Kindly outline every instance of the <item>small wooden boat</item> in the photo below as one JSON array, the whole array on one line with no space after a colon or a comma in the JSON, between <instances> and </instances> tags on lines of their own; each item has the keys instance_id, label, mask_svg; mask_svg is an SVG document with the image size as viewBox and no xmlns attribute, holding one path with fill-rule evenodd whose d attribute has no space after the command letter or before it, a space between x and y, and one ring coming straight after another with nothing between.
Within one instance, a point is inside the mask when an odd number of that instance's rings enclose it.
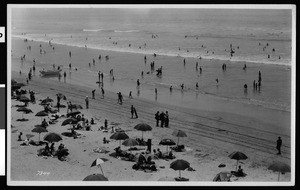
<instances>
[{"instance_id":1,"label":"small wooden boat","mask_svg":"<svg viewBox=\"0 0 300 190\"><path fill-rule=\"evenodd\" d=\"M61 69L59 70L49 70L43 71L45 70L39 72L42 74L40 75L45 76L59 76L61 71L63 71Z\"/></svg>"}]
</instances>

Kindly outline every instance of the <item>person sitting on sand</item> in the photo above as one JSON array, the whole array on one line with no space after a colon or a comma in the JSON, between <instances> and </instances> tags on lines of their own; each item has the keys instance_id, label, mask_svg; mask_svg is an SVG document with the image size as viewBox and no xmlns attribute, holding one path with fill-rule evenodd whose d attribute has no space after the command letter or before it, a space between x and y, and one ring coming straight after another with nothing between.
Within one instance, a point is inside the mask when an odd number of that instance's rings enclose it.
<instances>
[{"instance_id":1,"label":"person sitting on sand","mask_svg":"<svg viewBox=\"0 0 300 190\"><path fill-rule=\"evenodd\" d=\"M168 157L168 158L172 159L173 158L173 154L172 151L170 151Z\"/></svg>"},{"instance_id":2,"label":"person sitting on sand","mask_svg":"<svg viewBox=\"0 0 300 190\"><path fill-rule=\"evenodd\" d=\"M43 119L41 126L42 124L42 127L47 127L49 125L44 117L44 121Z\"/></svg>"},{"instance_id":3,"label":"person sitting on sand","mask_svg":"<svg viewBox=\"0 0 300 190\"><path fill-rule=\"evenodd\" d=\"M92 117L91 120L90 124L95 124L94 119Z\"/></svg>"},{"instance_id":4,"label":"person sitting on sand","mask_svg":"<svg viewBox=\"0 0 300 190\"><path fill-rule=\"evenodd\" d=\"M107 144L111 141L108 140L107 141L105 136L103 139L103 144Z\"/></svg>"},{"instance_id":5,"label":"person sitting on sand","mask_svg":"<svg viewBox=\"0 0 300 190\"><path fill-rule=\"evenodd\" d=\"M158 158L162 158L162 153L158 147L157 152L157 154Z\"/></svg>"},{"instance_id":6,"label":"person sitting on sand","mask_svg":"<svg viewBox=\"0 0 300 190\"><path fill-rule=\"evenodd\" d=\"M52 143L51 144L50 148L50 152L52 155L55 149L54 146L54 142Z\"/></svg>"}]
</instances>

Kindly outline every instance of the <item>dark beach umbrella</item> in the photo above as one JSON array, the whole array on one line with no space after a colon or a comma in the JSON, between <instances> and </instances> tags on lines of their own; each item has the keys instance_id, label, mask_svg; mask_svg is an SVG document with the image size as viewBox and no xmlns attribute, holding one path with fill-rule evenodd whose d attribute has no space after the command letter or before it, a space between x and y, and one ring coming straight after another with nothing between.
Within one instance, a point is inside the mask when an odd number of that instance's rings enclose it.
<instances>
[{"instance_id":1,"label":"dark beach umbrella","mask_svg":"<svg viewBox=\"0 0 300 190\"><path fill-rule=\"evenodd\" d=\"M60 142L58 141L62 140L62 138L59 134L53 133L48 133L44 138L45 141L52 142Z\"/></svg>"},{"instance_id":2,"label":"dark beach umbrella","mask_svg":"<svg viewBox=\"0 0 300 190\"><path fill-rule=\"evenodd\" d=\"M122 144L123 145L132 147L133 146L139 145L139 144L135 139L129 138L125 140L124 140Z\"/></svg>"},{"instance_id":3,"label":"dark beach umbrella","mask_svg":"<svg viewBox=\"0 0 300 190\"><path fill-rule=\"evenodd\" d=\"M104 176L101 174L94 174L90 175L84 178L83 181L108 181L108 179Z\"/></svg>"},{"instance_id":4,"label":"dark beach umbrella","mask_svg":"<svg viewBox=\"0 0 300 190\"><path fill-rule=\"evenodd\" d=\"M180 159L179 159L175 161L170 164L170 168L174 169L175 170L179 170L179 178L181 178L181 170L184 170L190 167L190 163L184 160Z\"/></svg>"},{"instance_id":5,"label":"dark beach umbrella","mask_svg":"<svg viewBox=\"0 0 300 190\"><path fill-rule=\"evenodd\" d=\"M74 109L83 109L83 107L81 105L77 104L72 104L71 108Z\"/></svg>"},{"instance_id":6,"label":"dark beach umbrella","mask_svg":"<svg viewBox=\"0 0 300 190\"><path fill-rule=\"evenodd\" d=\"M42 121L42 117L48 116L48 113L44 111L39 111L38 114L37 112L35 116L41 117L41 121Z\"/></svg>"},{"instance_id":7,"label":"dark beach umbrella","mask_svg":"<svg viewBox=\"0 0 300 190\"><path fill-rule=\"evenodd\" d=\"M23 114L26 113L24 114L33 113L32 110L25 107L21 107L19 108L15 111L22 112L22 119L24 119Z\"/></svg>"},{"instance_id":8,"label":"dark beach umbrella","mask_svg":"<svg viewBox=\"0 0 300 190\"><path fill-rule=\"evenodd\" d=\"M69 118L67 119L62 122L62 126L64 126L70 124L74 124L78 123L78 120L73 118Z\"/></svg>"},{"instance_id":9,"label":"dark beach umbrella","mask_svg":"<svg viewBox=\"0 0 300 190\"><path fill-rule=\"evenodd\" d=\"M146 131L151 131L152 129L153 128L149 125L144 123L139 123L141 124L138 124L133 128L140 131L142 131L142 140L143 138L143 132Z\"/></svg>"},{"instance_id":10,"label":"dark beach umbrella","mask_svg":"<svg viewBox=\"0 0 300 190\"><path fill-rule=\"evenodd\" d=\"M187 136L185 132L181 130L174 130L172 134L174 136L178 137L177 147L179 144L179 138L182 137L187 137Z\"/></svg>"},{"instance_id":11,"label":"dark beach umbrella","mask_svg":"<svg viewBox=\"0 0 300 190\"><path fill-rule=\"evenodd\" d=\"M268 167L268 169L274 171L274 172L278 172L278 182L280 179L280 173L292 172L291 171L291 169L289 165L285 163L281 162L276 162L274 163Z\"/></svg>"},{"instance_id":12,"label":"dark beach umbrella","mask_svg":"<svg viewBox=\"0 0 300 190\"><path fill-rule=\"evenodd\" d=\"M244 153L237 151L235 151L229 155L229 158L237 160L236 171L237 169L237 168L239 160L246 160L248 158Z\"/></svg>"},{"instance_id":13,"label":"dark beach umbrella","mask_svg":"<svg viewBox=\"0 0 300 190\"><path fill-rule=\"evenodd\" d=\"M24 96L21 96L19 100L20 101L25 103L25 105L29 102L31 101L28 97Z\"/></svg>"},{"instance_id":14,"label":"dark beach umbrella","mask_svg":"<svg viewBox=\"0 0 300 190\"><path fill-rule=\"evenodd\" d=\"M67 113L67 117L74 116L81 113L80 111L76 110L77 111L73 111L69 113Z\"/></svg>"},{"instance_id":15,"label":"dark beach umbrella","mask_svg":"<svg viewBox=\"0 0 300 190\"><path fill-rule=\"evenodd\" d=\"M101 170L103 175L104 177L104 175L101 165L102 164L107 161L109 160L105 158L98 158L95 160L94 161L91 166L91 167L95 166L100 167Z\"/></svg>"},{"instance_id":16,"label":"dark beach umbrella","mask_svg":"<svg viewBox=\"0 0 300 190\"><path fill-rule=\"evenodd\" d=\"M122 145L129 146L135 146L140 144L134 139L130 138L129 138L125 140L124 140L122 144Z\"/></svg>"},{"instance_id":17,"label":"dark beach umbrella","mask_svg":"<svg viewBox=\"0 0 300 190\"><path fill-rule=\"evenodd\" d=\"M52 99L48 97L40 102L42 103L40 104L46 104L54 101L52 100L54 99Z\"/></svg>"},{"instance_id":18,"label":"dark beach umbrella","mask_svg":"<svg viewBox=\"0 0 300 190\"><path fill-rule=\"evenodd\" d=\"M167 147L167 153L168 151L168 146L176 145L176 143L171 139L164 139L160 141L159 145L166 145Z\"/></svg>"},{"instance_id":19,"label":"dark beach umbrella","mask_svg":"<svg viewBox=\"0 0 300 190\"><path fill-rule=\"evenodd\" d=\"M42 127L35 127L32 131L32 132L39 133L39 142L40 140L40 134L44 132L48 132L48 130L46 128Z\"/></svg>"},{"instance_id":20,"label":"dark beach umbrella","mask_svg":"<svg viewBox=\"0 0 300 190\"><path fill-rule=\"evenodd\" d=\"M219 173L214 177L213 181L222 181L220 182L226 181L230 181L230 177L233 175L229 172L221 172Z\"/></svg>"},{"instance_id":21,"label":"dark beach umbrella","mask_svg":"<svg viewBox=\"0 0 300 190\"><path fill-rule=\"evenodd\" d=\"M129 138L129 137L126 133L122 132L117 132L113 134L110 138L111 139L120 140L120 148L121 146L121 140L124 140Z\"/></svg>"}]
</instances>

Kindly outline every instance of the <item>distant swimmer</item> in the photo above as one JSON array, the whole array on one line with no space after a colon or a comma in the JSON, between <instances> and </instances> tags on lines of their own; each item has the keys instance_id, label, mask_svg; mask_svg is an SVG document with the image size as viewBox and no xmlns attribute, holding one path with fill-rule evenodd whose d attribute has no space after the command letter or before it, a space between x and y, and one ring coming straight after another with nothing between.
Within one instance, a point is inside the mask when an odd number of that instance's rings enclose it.
<instances>
[{"instance_id":1,"label":"distant swimmer","mask_svg":"<svg viewBox=\"0 0 300 190\"><path fill-rule=\"evenodd\" d=\"M219 82L218 78L217 77L216 82L217 86Z\"/></svg>"},{"instance_id":2,"label":"distant swimmer","mask_svg":"<svg viewBox=\"0 0 300 190\"><path fill-rule=\"evenodd\" d=\"M71 57L71 51L69 51L69 57Z\"/></svg>"},{"instance_id":3,"label":"distant swimmer","mask_svg":"<svg viewBox=\"0 0 300 190\"><path fill-rule=\"evenodd\" d=\"M129 44L129 47L131 47L131 44Z\"/></svg>"},{"instance_id":4,"label":"distant swimmer","mask_svg":"<svg viewBox=\"0 0 300 190\"><path fill-rule=\"evenodd\" d=\"M69 69L71 69L71 62L69 65Z\"/></svg>"},{"instance_id":5,"label":"distant swimmer","mask_svg":"<svg viewBox=\"0 0 300 190\"><path fill-rule=\"evenodd\" d=\"M99 55L98 59L101 60L101 55Z\"/></svg>"},{"instance_id":6,"label":"distant swimmer","mask_svg":"<svg viewBox=\"0 0 300 190\"><path fill-rule=\"evenodd\" d=\"M170 86L170 92L172 92L172 88L174 87Z\"/></svg>"},{"instance_id":7,"label":"distant swimmer","mask_svg":"<svg viewBox=\"0 0 300 190\"><path fill-rule=\"evenodd\" d=\"M184 58L183 62L185 65L186 62Z\"/></svg>"},{"instance_id":8,"label":"distant swimmer","mask_svg":"<svg viewBox=\"0 0 300 190\"><path fill-rule=\"evenodd\" d=\"M140 82L138 78L137 81L137 86L140 86Z\"/></svg>"},{"instance_id":9,"label":"distant swimmer","mask_svg":"<svg viewBox=\"0 0 300 190\"><path fill-rule=\"evenodd\" d=\"M181 85L180 84L182 91L184 87L184 86L183 82Z\"/></svg>"},{"instance_id":10,"label":"distant swimmer","mask_svg":"<svg viewBox=\"0 0 300 190\"><path fill-rule=\"evenodd\" d=\"M202 69L200 65L199 71L200 69L200 75L202 73Z\"/></svg>"},{"instance_id":11,"label":"distant swimmer","mask_svg":"<svg viewBox=\"0 0 300 190\"><path fill-rule=\"evenodd\" d=\"M196 84L196 89L198 89L199 88L198 81Z\"/></svg>"},{"instance_id":12,"label":"distant swimmer","mask_svg":"<svg viewBox=\"0 0 300 190\"><path fill-rule=\"evenodd\" d=\"M268 58L270 58L270 55L268 53Z\"/></svg>"},{"instance_id":13,"label":"distant swimmer","mask_svg":"<svg viewBox=\"0 0 300 190\"><path fill-rule=\"evenodd\" d=\"M156 57L156 53L152 54L155 56L153 57Z\"/></svg>"},{"instance_id":14,"label":"distant swimmer","mask_svg":"<svg viewBox=\"0 0 300 190\"><path fill-rule=\"evenodd\" d=\"M66 72L64 70L64 78L66 78Z\"/></svg>"},{"instance_id":15,"label":"distant swimmer","mask_svg":"<svg viewBox=\"0 0 300 190\"><path fill-rule=\"evenodd\" d=\"M157 88L155 88L155 93L157 96Z\"/></svg>"},{"instance_id":16,"label":"distant swimmer","mask_svg":"<svg viewBox=\"0 0 300 190\"><path fill-rule=\"evenodd\" d=\"M247 67L245 63L243 69L244 70L246 70Z\"/></svg>"}]
</instances>

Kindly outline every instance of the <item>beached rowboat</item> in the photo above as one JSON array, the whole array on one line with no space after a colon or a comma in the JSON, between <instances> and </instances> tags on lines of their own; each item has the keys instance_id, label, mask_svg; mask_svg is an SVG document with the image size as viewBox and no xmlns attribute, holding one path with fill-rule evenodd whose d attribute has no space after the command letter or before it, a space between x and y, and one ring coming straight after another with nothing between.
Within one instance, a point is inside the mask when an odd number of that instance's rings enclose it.
<instances>
[{"instance_id":1,"label":"beached rowboat","mask_svg":"<svg viewBox=\"0 0 300 190\"><path fill-rule=\"evenodd\" d=\"M45 70L39 72L42 74L40 75L45 76L57 76L61 74L59 73L63 70L59 69L61 70L51 70L43 71Z\"/></svg>"}]
</instances>

